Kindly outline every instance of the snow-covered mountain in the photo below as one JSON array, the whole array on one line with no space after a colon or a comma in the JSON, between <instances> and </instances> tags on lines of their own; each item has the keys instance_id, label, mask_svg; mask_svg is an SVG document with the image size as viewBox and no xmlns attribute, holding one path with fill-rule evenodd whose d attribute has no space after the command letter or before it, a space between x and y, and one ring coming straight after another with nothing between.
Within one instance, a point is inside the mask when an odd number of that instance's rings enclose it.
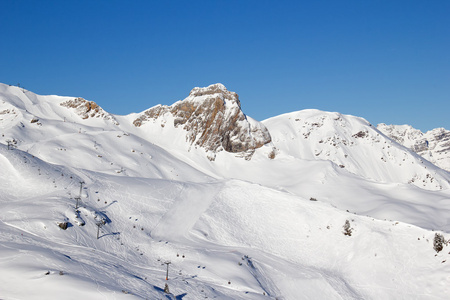
<instances>
[{"instance_id":1,"label":"snow-covered mountain","mask_svg":"<svg viewBox=\"0 0 450 300\"><path fill-rule=\"evenodd\" d=\"M450 171L450 131L443 128L437 128L424 133L416 129L409 125L392 125L380 124L376 127L382 132L400 144L408 148L417 153L434 164L445 170Z\"/></svg>"},{"instance_id":2,"label":"snow-covered mountain","mask_svg":"<svg viewBox=\"0 0 450 300\"><path fill-rule=\"evenodd\" d=\"M420 187L433 190L447 188L449 187L448 174L397 144L379 131L364 119L337 113L331 113L314 110L305 110L272 118L263 122L274 138L274 145L285 154L299 158L311 160L328 160L352 173L377 182L389 182L410 183Z\"/></svg>"},{"instance_id":3,"label":"snow-covered mountain","mask_svg":"<svg viewBox=\"0 0 450 300\"><path fill-rule=\"evenodd\" d=\"M204 88L194 88L187 98L170 106L164 106L160 105L153 107L141 114L132 122L135 127L149 127L145 130L154 131L167 126L171 128L160 131L160 135L169 135L166 131L173 130L179 127L184 131L185 139L182 143L201 147L210 152L208 156L211 160L215 160L215 153L223 150L233 153L241 153L249 160L255 150L266 144L270 143L271 139L269 132L261 123L245 115L242 111L238 95L229 91L221 84L215 84Z\"/></svg>"},{"instance_id":4,"label":"snow-covered mountain","mask_svg":"<svg viewBox=\"0 0 450 300\"><path fill-rule=\"evenodd\" d=\"M193 89L187 98L170 106L156 106L142 113L123 116L109 114L93 102L76 97L41 96L17 87L0 84L0 290L0 299L79 299L259 299L447 299L450 292L448 270L450 251L445 242L450 238L450 174L394 141L363 119L351 116L314 110L299 111L258 122L241 112L238 96L220 84ZM163 292L167 282L170 293Z\"/></svg>"}]
</instances>

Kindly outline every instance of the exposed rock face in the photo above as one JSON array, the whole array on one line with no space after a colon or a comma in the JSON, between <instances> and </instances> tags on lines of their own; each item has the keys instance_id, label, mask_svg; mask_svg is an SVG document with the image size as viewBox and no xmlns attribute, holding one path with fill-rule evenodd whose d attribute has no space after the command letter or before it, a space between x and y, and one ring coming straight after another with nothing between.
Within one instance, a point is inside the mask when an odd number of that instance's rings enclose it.
<instances>
[{"instance_id":1,"label":"exposed rock face","mask_svg":"<svg viewBox=\"0 0 450 300\"><path fill-rule=\"evenodd\" d=\"M60 103L61 106L75 109L76 113L84 119L93 118L101 118L107 120L111 120L114 124L118 125L119 124L112 115L106 112L99 106L93 101L88 101L84 99L79 97L72 100L70 100Z\"/></svg>"},{"instance_id":2,"label":"exposed rock face","mask_svg":"<svg viewBox=\"0 0 450 300\"><path fill-rule=\"evenodd\" d=\"M443 128L437 128L424 133L408 125L392 125L380 124L376 127L382 132L402 145L410 149L444 170L450 171L450 131Z\"/></svg>"},{"instance_id":3,"label":"exposed rock face","mask_svg":"<svg viewBox=\"0 0 450 300\"><path fill-rule=\"evenodd\" d=\"M146 111L132 123L138 128L149 121L167 117L169 115L173 116L174 127L178 127L185 130L187 139L191 144L202 147L209 151L216 152L223 150L234 153L246 152L250 155L258 148L270 142L271 138L269 132L263 124L247 117L241 110L240 102L237 94L229 91L221 84L216 84L203 88L194 88L186 99L177 102L170 106L156 106Z\"/></svg>"}]
</instances>

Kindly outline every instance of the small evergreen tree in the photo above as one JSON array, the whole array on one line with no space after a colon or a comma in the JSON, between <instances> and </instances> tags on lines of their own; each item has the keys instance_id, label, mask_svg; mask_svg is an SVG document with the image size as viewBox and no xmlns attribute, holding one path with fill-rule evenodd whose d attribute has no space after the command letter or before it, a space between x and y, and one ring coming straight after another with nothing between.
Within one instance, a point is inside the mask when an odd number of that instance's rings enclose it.
<instances>
[{"instance_id":1,"label":"small evergreen tree","mask_svg":"<svg viewBox=\"0 0 450 300\"><path fill-rule=\"evenodd\" d=\"M435 233L433 244L433 249L438 253L443 250L443 244L446 243L446 242L443 235L438 233Z\"/></svg>"},{"instance_id":2,"label":"small evergreen tree","mask_svg":"<svg viewBox=\"0 0 450 300\"><path fill-rule=\"evenodd\" d=\"M343 230L344 235L346 235L351 236L352 232L353 229L351 228L350 221L348 220L346 220L344 226L343 225L344 231Z\"/></svg>"}]
</instances>

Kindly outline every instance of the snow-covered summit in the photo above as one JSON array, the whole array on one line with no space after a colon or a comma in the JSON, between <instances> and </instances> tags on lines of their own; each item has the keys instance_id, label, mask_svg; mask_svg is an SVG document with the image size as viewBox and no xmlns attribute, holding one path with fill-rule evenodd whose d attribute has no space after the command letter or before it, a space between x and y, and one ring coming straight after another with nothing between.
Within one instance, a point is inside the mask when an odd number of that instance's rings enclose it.
<instances>
[{"instance_id":1,"label":"snow-covered summit","mask_svg":"<svg viewBox=\"0 0 450 300\"><path fill-rule=\"evenodd\" d=\"M414 184L419 187L432 190L447 189L449 185L449 174L396 143L376 129L368 122L361 118L334 112L327 112L316 110L304 110L271 118L263 122L271 133L275 147L286 155L302 159L315 160L329 160L341 168L362 177L379 182L393 182Z\"/></svg>"},{"instance_id":2,"label":"snow-covered summit","mask_svg":"<svg viewBox=\"0 0 450 300\"><path fill-rule=\"evenodd\" d=\"M119 124L112 114L106 112L93 101L88 101L79 97L68 97L52 95L38 95L25 89L0 83L0 112L4 115L10 113L19 113L24 117L24 121L31 121L44 120L61 121L78 122L82 119L87 121L83 123L90 125L96 124L96 120L116 125ZM15 107L8 113L8 106Z\"/></svg>"},{"instance_id":3,"label":"snow-covered summit","mask_svg":"<svg viewBox=\"0 0 450 300\"><path fill-rule=\"evenodd\" d=\"M197 97L214 95L216 94L224 99L236 102L240 108L240 104L238 94L234 92L228 91L226 87L222 84L221 83L217 83L215 84L210 85L207 87L196 87L191 90L189 94L190 100L197 99L203 99L201 98L197 98Z\"/></svg>"}]
</instances>

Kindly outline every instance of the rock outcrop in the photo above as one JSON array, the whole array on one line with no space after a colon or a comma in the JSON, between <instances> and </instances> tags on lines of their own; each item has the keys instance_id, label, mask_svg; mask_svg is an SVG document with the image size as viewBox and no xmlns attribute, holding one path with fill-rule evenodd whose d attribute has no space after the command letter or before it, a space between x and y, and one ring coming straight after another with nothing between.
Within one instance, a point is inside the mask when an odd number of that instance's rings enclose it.
<instances>
[{"instance_id":1,"label":"rock outcrop","mask_svg":"<svg viewBox=\"0 0 450 300\"><path fill-rule=\"evenodd\" d=\"M186 99L177 102L170 106L160 105L151 108L143 113L133 121L134 126L138 127L142 126L151 120L164 119L171 115L173 122L173 127L185 129L187 141L192 145L198 146L214 153L224 150L233 153L246 153L245 157L249 158L257 148L258 148L272 141L269 132L263 124L246 116L242 111L238 95L234 92L229 91L221 84L216 84L203 88L193 88Z\"/></svg>"},{"instance_id":2,"label":"rock outcrop","mask_svg":"<svg viewBox=\"0 0 450 300\"><path fill-rule=\"evenodd\" d=\"M75 109L76 113L83 119L94 118L99 118L112 121L114 124L119 125L119 124L112 115L106 112L99 106L95 102L86 100L79 97L72 100L65 101L59 104L64 107Z\"/></svg>"},{"instance_id":3,"label":"rock outcrop","mask_svg":"<svg viewBox=\"0 0 450 300\"><path fill-rule=\"evenodd\" d=\"M424 133L419 130L415 129L409 125L387 125L382 123L377 126L379 130L400 144L410 149L444 170L450 171L450 131L443 128L437 128Z\"/></svg>"}]
</instances>

